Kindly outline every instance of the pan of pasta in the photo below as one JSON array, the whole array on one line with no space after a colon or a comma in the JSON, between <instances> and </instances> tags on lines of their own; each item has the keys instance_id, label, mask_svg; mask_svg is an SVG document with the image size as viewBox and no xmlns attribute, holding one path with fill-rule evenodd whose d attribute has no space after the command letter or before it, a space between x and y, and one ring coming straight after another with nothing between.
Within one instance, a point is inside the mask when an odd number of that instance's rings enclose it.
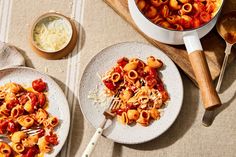
<instances>
[{"instance_id":1,"label":"pan of pasta","mask_svg":"<svg viewBox=\"0 0 236 157\"><path fill-rule=\"evenodd\" d=\"M58 154L66 139L69 130L70 118L70 114L67 101L60 87L48 76L30 68L22 67L16 67L0 70L0 134L7 135L0 140L0 157L54 157ZM29 132L26 130L32 130Z\"/></svg>"},{"instance_id":2,"label":"pan of pasta","mask_svg":"<svg viewBox=\"0 0 236 157\"><path fill-rule=\"evenodd\" d=\"M109 104L113 96L119 94L116 98L119 104L109 112L115 115L113 120L106 124L103 134L106 137L119 143L132 144L142 143L148 141L157 137L166 131L173 123L178 115L182 105L183 95L183 87L180 75L174 63L160 50L146 44L134 42L127 42L114 45L103 50L94 57L89 63L85 69L80 81L79 94L79 99L82 112L88 121L97 129L104 118L103 112Z\"/></svg>"},{"instance_id":3,"label":"pan of pasta","mask_svg":"<svg viewBox=\"0 0 236 157\"><path fill-rule=\"evenodd\" d=\"M128 0L128 4L130 13L134 21L140 30L150 37L156 40L167 44L178 45L184 44L187 50L192 67L198 84L200 89L202 101L205 109L211 109L220 106L221 102L212 82L211 74L208 67L203 49L201 45L200 39L212 30L215 25L220 13L224 0Z\"/></svg>"}]
</instances>

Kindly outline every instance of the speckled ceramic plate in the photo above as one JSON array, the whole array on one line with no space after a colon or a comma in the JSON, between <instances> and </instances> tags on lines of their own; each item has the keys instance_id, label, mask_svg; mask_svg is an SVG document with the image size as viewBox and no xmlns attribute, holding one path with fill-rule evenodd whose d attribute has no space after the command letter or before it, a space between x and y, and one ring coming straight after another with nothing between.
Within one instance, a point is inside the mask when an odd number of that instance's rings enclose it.
<instances>
[{"instance_id":1,"label":"speckled ceramic plate","mask_svg":"<svg viewBox=\"0 0 236 157\"><path fill-rule=\"evenodd\" d=\"M15 68L10 68L2 70L0 70L0 85L4 85L6 83L10 82L14 82L28 86L31 86L31 84L33 80L41 78L47 83L48 87L48 97L49 103L48 110L47 110L49 113L58 117L60 121L60 123L56 130L59 140L59 144L53 148L53 152L49 154L46 154L43 156L48 157L54 157L58 154L62 147L67 137L69 131L70 121L70 115L68 103L66 98L60 87L56 84L54 80L45 74L39 72L33 69L25 67L13 67Z\"/></svg>"},{"instance_id":2,"label":"speckled ceramic plate","mask_svg":"<svg viewBox=\"0 0 236 157\"><path fill-rule=\"evenodd\" d=\"M170 58L166 55L160 50L152 46L143 43L131 42L126 43L122 43L111 46L103 50L99 53L90 61L85 70L83 74L80 82L79 95L80 105L83 113L87 120L96 128L97 128L104 118L103 113L105 107L98 104L94 104L92 100L88 99L89 92L95 90L97 85L98 90L103 90L104 86L99 78L96 73L103 74L117 63L115 62L120 58L124 56L130 58L136 57L141 59L145 61L148 56L154 56L160 59L164 62L165 67L161 71L162 79L165 85L170 96L170 100L167 106L164 110L164 114L158 121L154 121L150 126L144 127L138 124L133 126L125 125L120 124L116 119L106 125L106 128L103 133L104 136L115 141L115 142L129 144L134 144L146 142L155 138L159 136L167 130L173 123L177 117L180 111L182 105L183 97L183 87L181 77L175 65Z\"/></svg>"}]
</instances>

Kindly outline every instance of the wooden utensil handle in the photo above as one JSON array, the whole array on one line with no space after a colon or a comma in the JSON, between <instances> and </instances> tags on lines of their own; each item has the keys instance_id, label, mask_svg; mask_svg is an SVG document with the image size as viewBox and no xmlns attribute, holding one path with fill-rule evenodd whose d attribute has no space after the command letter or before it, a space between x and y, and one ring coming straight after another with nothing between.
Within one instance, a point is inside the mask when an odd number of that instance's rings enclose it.
<instances>
[{"instance_id":1,"label":"wooden utensil handle","mask_svg":"<svg viewBox=\"0 0 236 157\"><path fill-rule=\"evenodd\" d=\"M217 93L213 84L211 76L206 60L203 50L202 52L200 49L189 54L189 58L195 75L197 81L200 89L202 99L205 109L210 109L221 105L221 102L219 97Z\"/></svg>"}]
</instances>

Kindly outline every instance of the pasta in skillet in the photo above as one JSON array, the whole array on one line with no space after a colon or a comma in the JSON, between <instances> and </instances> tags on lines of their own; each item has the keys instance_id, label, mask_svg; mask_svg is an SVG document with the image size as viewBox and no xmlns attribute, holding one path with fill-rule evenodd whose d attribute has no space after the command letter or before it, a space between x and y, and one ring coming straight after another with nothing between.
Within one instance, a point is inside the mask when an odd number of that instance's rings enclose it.
<instances>
[{"instance_id":1,"label":"pasta in skillet","mask_svg":"<svg viewBox=\"0 0 236 157\"><path fill-rule=\"evenodd\" d=\"M38 155L42 156L45 153L49 153L54 148L52 147L58 144L58 138L54 130L54 129L59 123L58 118L54 116L49 114L46 110L48 104L46 95L47 85L42 79L32 81L32 87L28 88L25 88L21 85L13 82L0 86L0 134L7 134L11 143L0 142L0 157L20 157L18 156L27 157L34 157ZM21 130L28 129L32 129L36 128L40 128L38 133L33 135L29 135Z\"/></svg>"},{"instance_id":2,"label":"pasta in skillet","mask_svg":"<svg viewBox=\"0 0 236 157\"><path fill-rule=\"evenodd\" d=\"M136 0L136 4L139 9L143 14L146 17L155 24L171 30L183 30L197 28L203 25L208 22L214 17L217 12L219 7L222 2L222 0Z\"/></svg>"},{"instance_id":3,"label":"pasta in skillet","mask_svg":"<svg viewBox=\"0 0 236 157\"><path fill-rule=\"evenodd\" d=\"M111 111L116 114L118 119L122 124L127 124L138 123L144 126L148 126L152 120L158 120L161 115L159 109L165 105L169 99L169 95L164 87L162 80L158 77L158 71L163 67L163 62L160 60L152 56L147 58L147 64L141 60L136 58L130 59L126 58L122 58L117 61L117 65L107 72L102 76L102 80L106 88L106 92L108 96L114 96L119 90L119 104L116 108Z\"/></svg>"}]
</instances>

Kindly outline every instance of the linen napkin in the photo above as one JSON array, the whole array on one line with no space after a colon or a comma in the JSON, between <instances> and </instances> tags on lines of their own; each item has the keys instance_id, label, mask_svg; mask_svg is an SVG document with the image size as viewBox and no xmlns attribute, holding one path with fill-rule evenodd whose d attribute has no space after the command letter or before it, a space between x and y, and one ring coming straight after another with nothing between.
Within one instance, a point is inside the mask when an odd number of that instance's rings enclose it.
<instances>
[{"instance_id":1,"label":"linen napkin","mask_svg":"<svg viewBox=\"0 0 236 157\"><path fill-rule=\"evenodd\" d=\"M13 46L6 43L0 41L0 69L3 69L15 66L24 66L25 64L25 60L21 53Z\"/></svg>"}]
</instances>

